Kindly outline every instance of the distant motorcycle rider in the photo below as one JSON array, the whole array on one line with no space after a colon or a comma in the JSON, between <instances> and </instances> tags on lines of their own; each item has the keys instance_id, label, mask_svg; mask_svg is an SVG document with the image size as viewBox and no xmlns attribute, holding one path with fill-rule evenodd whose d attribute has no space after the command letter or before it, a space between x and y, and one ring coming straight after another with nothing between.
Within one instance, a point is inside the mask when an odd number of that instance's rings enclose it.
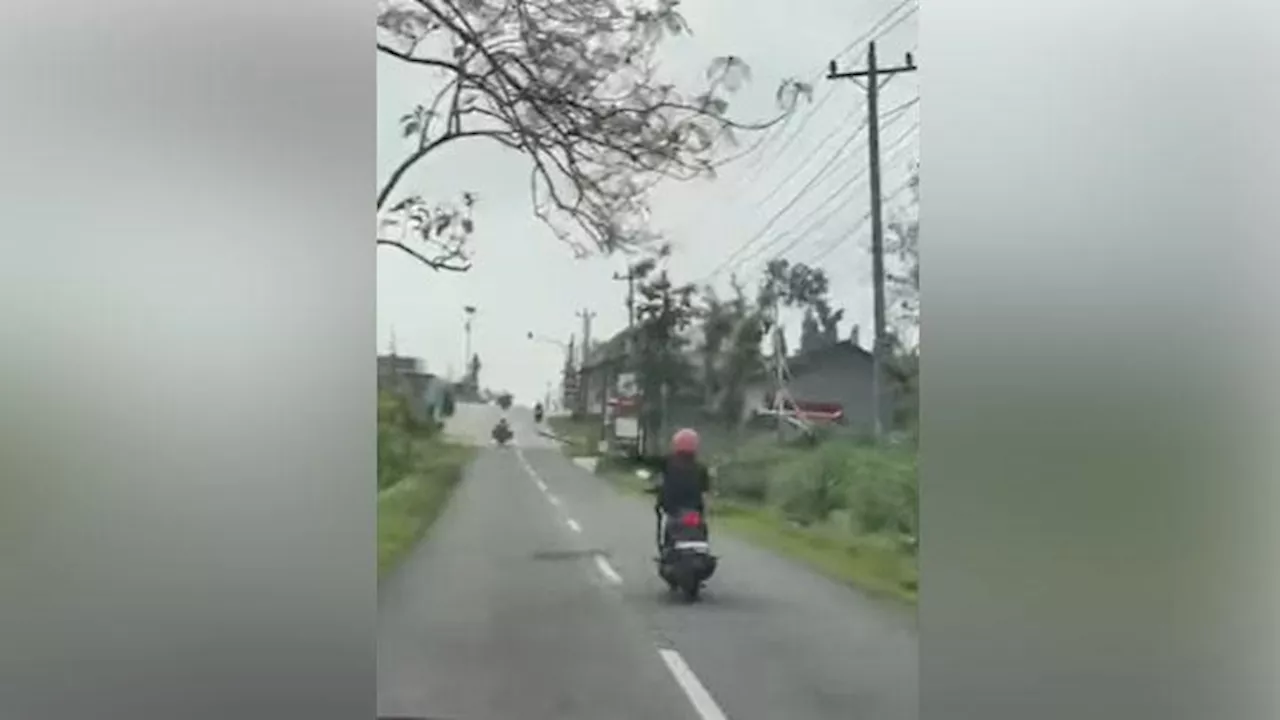
<instances>
[{"instance_id":1,"label":"distant motorcycle rider","mask_svg":"<svg viewBox=\"0 0 1280 720\"><path fill-rule=\"evenodd\" d=\"M506 418L501 418L493 429L492 434L493 438L500 442L504 442L513 435Z\"/></svg>"}]
</instances>

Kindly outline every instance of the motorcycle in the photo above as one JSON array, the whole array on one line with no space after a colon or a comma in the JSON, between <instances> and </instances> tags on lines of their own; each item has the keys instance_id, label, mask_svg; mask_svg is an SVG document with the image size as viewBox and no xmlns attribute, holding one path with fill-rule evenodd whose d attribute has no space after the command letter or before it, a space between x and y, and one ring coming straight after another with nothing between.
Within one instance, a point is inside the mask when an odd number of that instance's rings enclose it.
<instances>
[{"instance_id":1,"label":"motorcycle","mask_svg":"<svg viewBox=\"0 0 1280 720\"><path fill-rule=\"evenodd\" d=\"M535 422L540 424L543 420L544 414L543 408L540 405L534 408L534 416Z\"/></svg>"},{"instance_id":2,"label":"motorcycle","mask_svg":"<svg viewBox=\"0 0 1280 720\"><path fill-rule=\"evenodd\" d=\"M509 426L506 422L499 422L494 428L492 432L492 436L499 446L505 446L508 441L512 438L513 434Z\"/></svg>"},{"instance_id":3,"label":"motorcycle","mask_svg":"<svg viewBox=\"0 0 1280 720\"><path fill-rule=\"evenodd\" d=\"M659 575L667 584L671 592L679 592L687 603L697 601L704 584L714 573L718 565L718 558L710 552L707 527L703 514L695 510L684 510L671 517L667 516L660 507L654 506L657 520L657 538L658 556L655 560ZM658 491L655 486L647 491L655 496Z\"/></svg>"}]
</instances>

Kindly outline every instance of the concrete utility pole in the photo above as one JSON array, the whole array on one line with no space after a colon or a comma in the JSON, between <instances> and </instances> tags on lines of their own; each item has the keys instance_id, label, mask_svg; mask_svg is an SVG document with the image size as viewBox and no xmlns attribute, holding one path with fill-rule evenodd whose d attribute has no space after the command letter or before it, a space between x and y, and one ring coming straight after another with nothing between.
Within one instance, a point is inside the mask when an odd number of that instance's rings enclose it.
<instances>
[{"instance_id":1,"label":"concrete utility pole","mask_svg":"<svg viewBox=\"0 0 1280 720\"><path fill-rule=\"evenodd\" d=\"M627 285L627 292L626 303L628 314L628 336L626 342L626 358L623 364L623 370L633 370L635 339L634 334L636 319L636 304L635 285L639 277L636 272L636 265L628 265L626 274L614 273L612 278L616 281L625 281ZM608 423L606 419L602 433L607 435ZM611 379L611 383L617 382L617 376L615 373ZM606 413L606 409L602 407L602 415Z\"/></svg>"},{"instance_id":2,"label":"concrete utility pole","mask_svg":"<svg viewBox=\"0 0 1280 720\"><path fill-rule=\"evenodd\" d=\"M472 357L472 325L474 316L477 311L475 306L468 305L464 307L464 314L465 318L464 323L465 341L464 366L464 377L470 377ZM479 378L471 378L471 382L476 382Z\"/></svg>"},{"instance_id":3,"label":"concrete utility pole","mask_svg":"<svg viewBox=\"0 0 1280 720\"><path fill-rule=\"evenodd\" d=\"M627 298L626 302L628 311L628 329L633 328L636 320L635 305L635 282L638 278L635 272L635 266L628 266L626 274L614 273L613 278L616 281L626 281L628 287Z\"/></svg>"},{"instance_id":4,"label":"concrete utility pole","mask_svg":"<svg viewBox=\"0 0 1280 720\"><path fill-rule=\"evenodd\" d=\"M780 443L784 440L783 414L784 410L785 364L785 359L783 351L782 332L780 313L780 298L775 294L773 301L773 354L775 381L773 408L775 415L775 423L777 439Z\"/></svg>"},{"instance_id":5,"label":"concrete utility pole","mask_svg":"<svg viewBox=\"0 0 1280 720\"><path fill-rule=\"evenodd\" d=\"M589 384L586 380L586 371L590 356L591 323L596 314L587 307L575 314L582 319L583 327L583 338L581 352L581 360L579 378L579 389L580 399L578 404L581 411L585 413L589 407Z\"/></svg>"},{"instance_id":6,"label":"concrete utility pole","mask_svg":"<svg viewBox=\"0 0 1280 720\"><path fill-rule=\"evenodd\" d=\"M578 317L582 319L583 327L583 339L581 351L581 364L584 368L589 361L591 330L591 325L592 319L596 316L595 312L585 308L576 313Z\"/></svg>"},{"instance_id":7,"label":"concrete utility pole","mask_svg":"<svg viewBox=\"0 0 1280 720\"><path fill-rule=\"evenodd\" d=\"M827 79L849 79L866 78L868 126L869 172L870 187L874 305L874 336L872 354L873 360L871 398L875 438L880 439L883 434L882 387L887 335L885 299L885 285L880 161L878 97L882 79L902 73L914 72L918 69L910 52L905 54L905 65L886 68L878 67L875 42L868 45L866 70L838 73L836 60L831 60Z\"/></svg>"}]
</instances>

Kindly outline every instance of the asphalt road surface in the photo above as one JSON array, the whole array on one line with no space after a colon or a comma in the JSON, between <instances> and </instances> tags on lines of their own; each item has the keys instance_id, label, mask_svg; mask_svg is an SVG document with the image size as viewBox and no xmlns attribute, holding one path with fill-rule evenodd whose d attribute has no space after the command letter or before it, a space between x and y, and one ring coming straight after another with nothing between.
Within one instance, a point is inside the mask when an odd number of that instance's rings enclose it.
<instances>
[{"instance_id":1,"label":"asphalt road surface","mask_svg":"<svg viewBox=\"0 0 1280 720\"><path fill-rule=\"evenodd\" d=\"M459 439L485 446L429 536L379 588L378 651L378 715L456 720L914 720L918 717L916 632L910 614L872 600L775 555L718 532L711 517L712 546L722 561L699 603L689 606L671 598L653 566L654 518L650 503L620 494L564 457L553 442L537 434L530 410L516 407L507 413L516 435L513 447L494 448L488 434L501 411L494 406L460 405L448 431Z\"/></svg>"}]
</instances>

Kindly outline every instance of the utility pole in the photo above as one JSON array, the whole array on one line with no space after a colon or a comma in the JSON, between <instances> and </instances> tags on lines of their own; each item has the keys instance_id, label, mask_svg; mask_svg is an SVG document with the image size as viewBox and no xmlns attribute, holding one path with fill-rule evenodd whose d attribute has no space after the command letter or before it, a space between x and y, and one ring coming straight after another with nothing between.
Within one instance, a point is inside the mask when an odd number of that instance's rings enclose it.
<instances>
[{"instance_id":1,"label":"utility pole","mask_svg":"<svg viewBox=\"0 0 1280 720\"><path fill-rule=\"evenodd\" d=\"M575 372L574 366L576 353L575 348L575 337L571 334L566 349L566 356L562 374L562 406L565 411L573 413L579 407L578 396L580 389L580 375Z\"/></svg>"},{"instance_id":2,"label":"utility pole","mask_svg":"<svg viewBox=\"0 0 1280 720\"><path fill-rule=\"evenodd\" d=\"M464 320L465 343L464 366L464 377L470 377L470 382L478 384L478 378L471 377L472 359L472 325L474 316L477 310L475 306L468 305L464 307L465 321Z\"/></svg>"},{"instance_id":3,"label":"utility pole","mask_svg":"<svg viewBox=\"0 0 1280 720\"><path fill-rule=\"evenodd\" d=\"M625 345L625 358L623 362L623 370L633 370L634 357L636 312L635 283L638 278L635 265L628 265L626 274L614 273L612 277L616 281L625 281L627 285L626 303L628 314L627 337ZM618 373L614 373L611 379L614 383L618 382ZM601 433L607 433L607 419Z\"/></svg>"},{"instance_id":4,"label":"utility pole","mask_svg":"<svg viewBox=\"0 0 1280 720\"><path fill-rule=\"evenodd\" d=\"M912 53L905 53L905 65L885 68L878 67L875 42L871 41L868 46L865 71L838 72L836 59L829 63L828 79L851 79L866 78L865 90L867 97L870 201L870 216L872 235L872 248L874 307L874 329L871 398L875 437L878 441L883 435L882 387L887 335L881 188L878 97L882 79L917 70Z\"/></svg>"},{"instance_id":5,"label":"utility pole","mask_svg":"<svg viewBox=\"0 0 1280 720\"><path fill-rule=\"evenodd\" d=\"M589 407L589 383L587 379L587 368L590 356L591 321L597 314L585 307L583 310L578 311L577 316L582 319L583 327L583 338L581 352L581 360L579 372L579 390L581 398L578 403L582 413L586 413Z\"/></svg>"},{"instance_id":6,"label":"utility pole","mask_svg":"<svg viewBox=\"0 0 1280 720\"><path fill-rule=\"evenodd\" d=\"M775 415L775 423L777 438L780 444L784 439L784 428L783 421L785 372L784 367L785 359L783 354L782 331L780 319L780 300L775 292L773 303L773 354L775 381L773 408Z\"/></svg>"},{"instance_id":7,"label":"utility pole","mask_svg":"<svg viewBox=\"0 0 1280 720\"><path fill-rule=\"evenodd\" d=\"M586 366L589 360L591 329L591 321L596 316L595 312L585 308L576 313L578 317L582 319L583 325L583 339L581 351L581 362L582 368Z\"/></svg>"},{"instance_id":8,"label":"utility pole","mask_svg":"<svg viewBox=\"0 0 1280 720\"><path fill-rule=\"evenodd\" d=\"M628 287L627 298L626 302L628 311L628 329L633 328L636 320L635 307L635 282L638 278L635 272L635 266L628 266L626 274L614 273L612 278L616 281L626 281Z\"/></svg>"}]
</instances>

